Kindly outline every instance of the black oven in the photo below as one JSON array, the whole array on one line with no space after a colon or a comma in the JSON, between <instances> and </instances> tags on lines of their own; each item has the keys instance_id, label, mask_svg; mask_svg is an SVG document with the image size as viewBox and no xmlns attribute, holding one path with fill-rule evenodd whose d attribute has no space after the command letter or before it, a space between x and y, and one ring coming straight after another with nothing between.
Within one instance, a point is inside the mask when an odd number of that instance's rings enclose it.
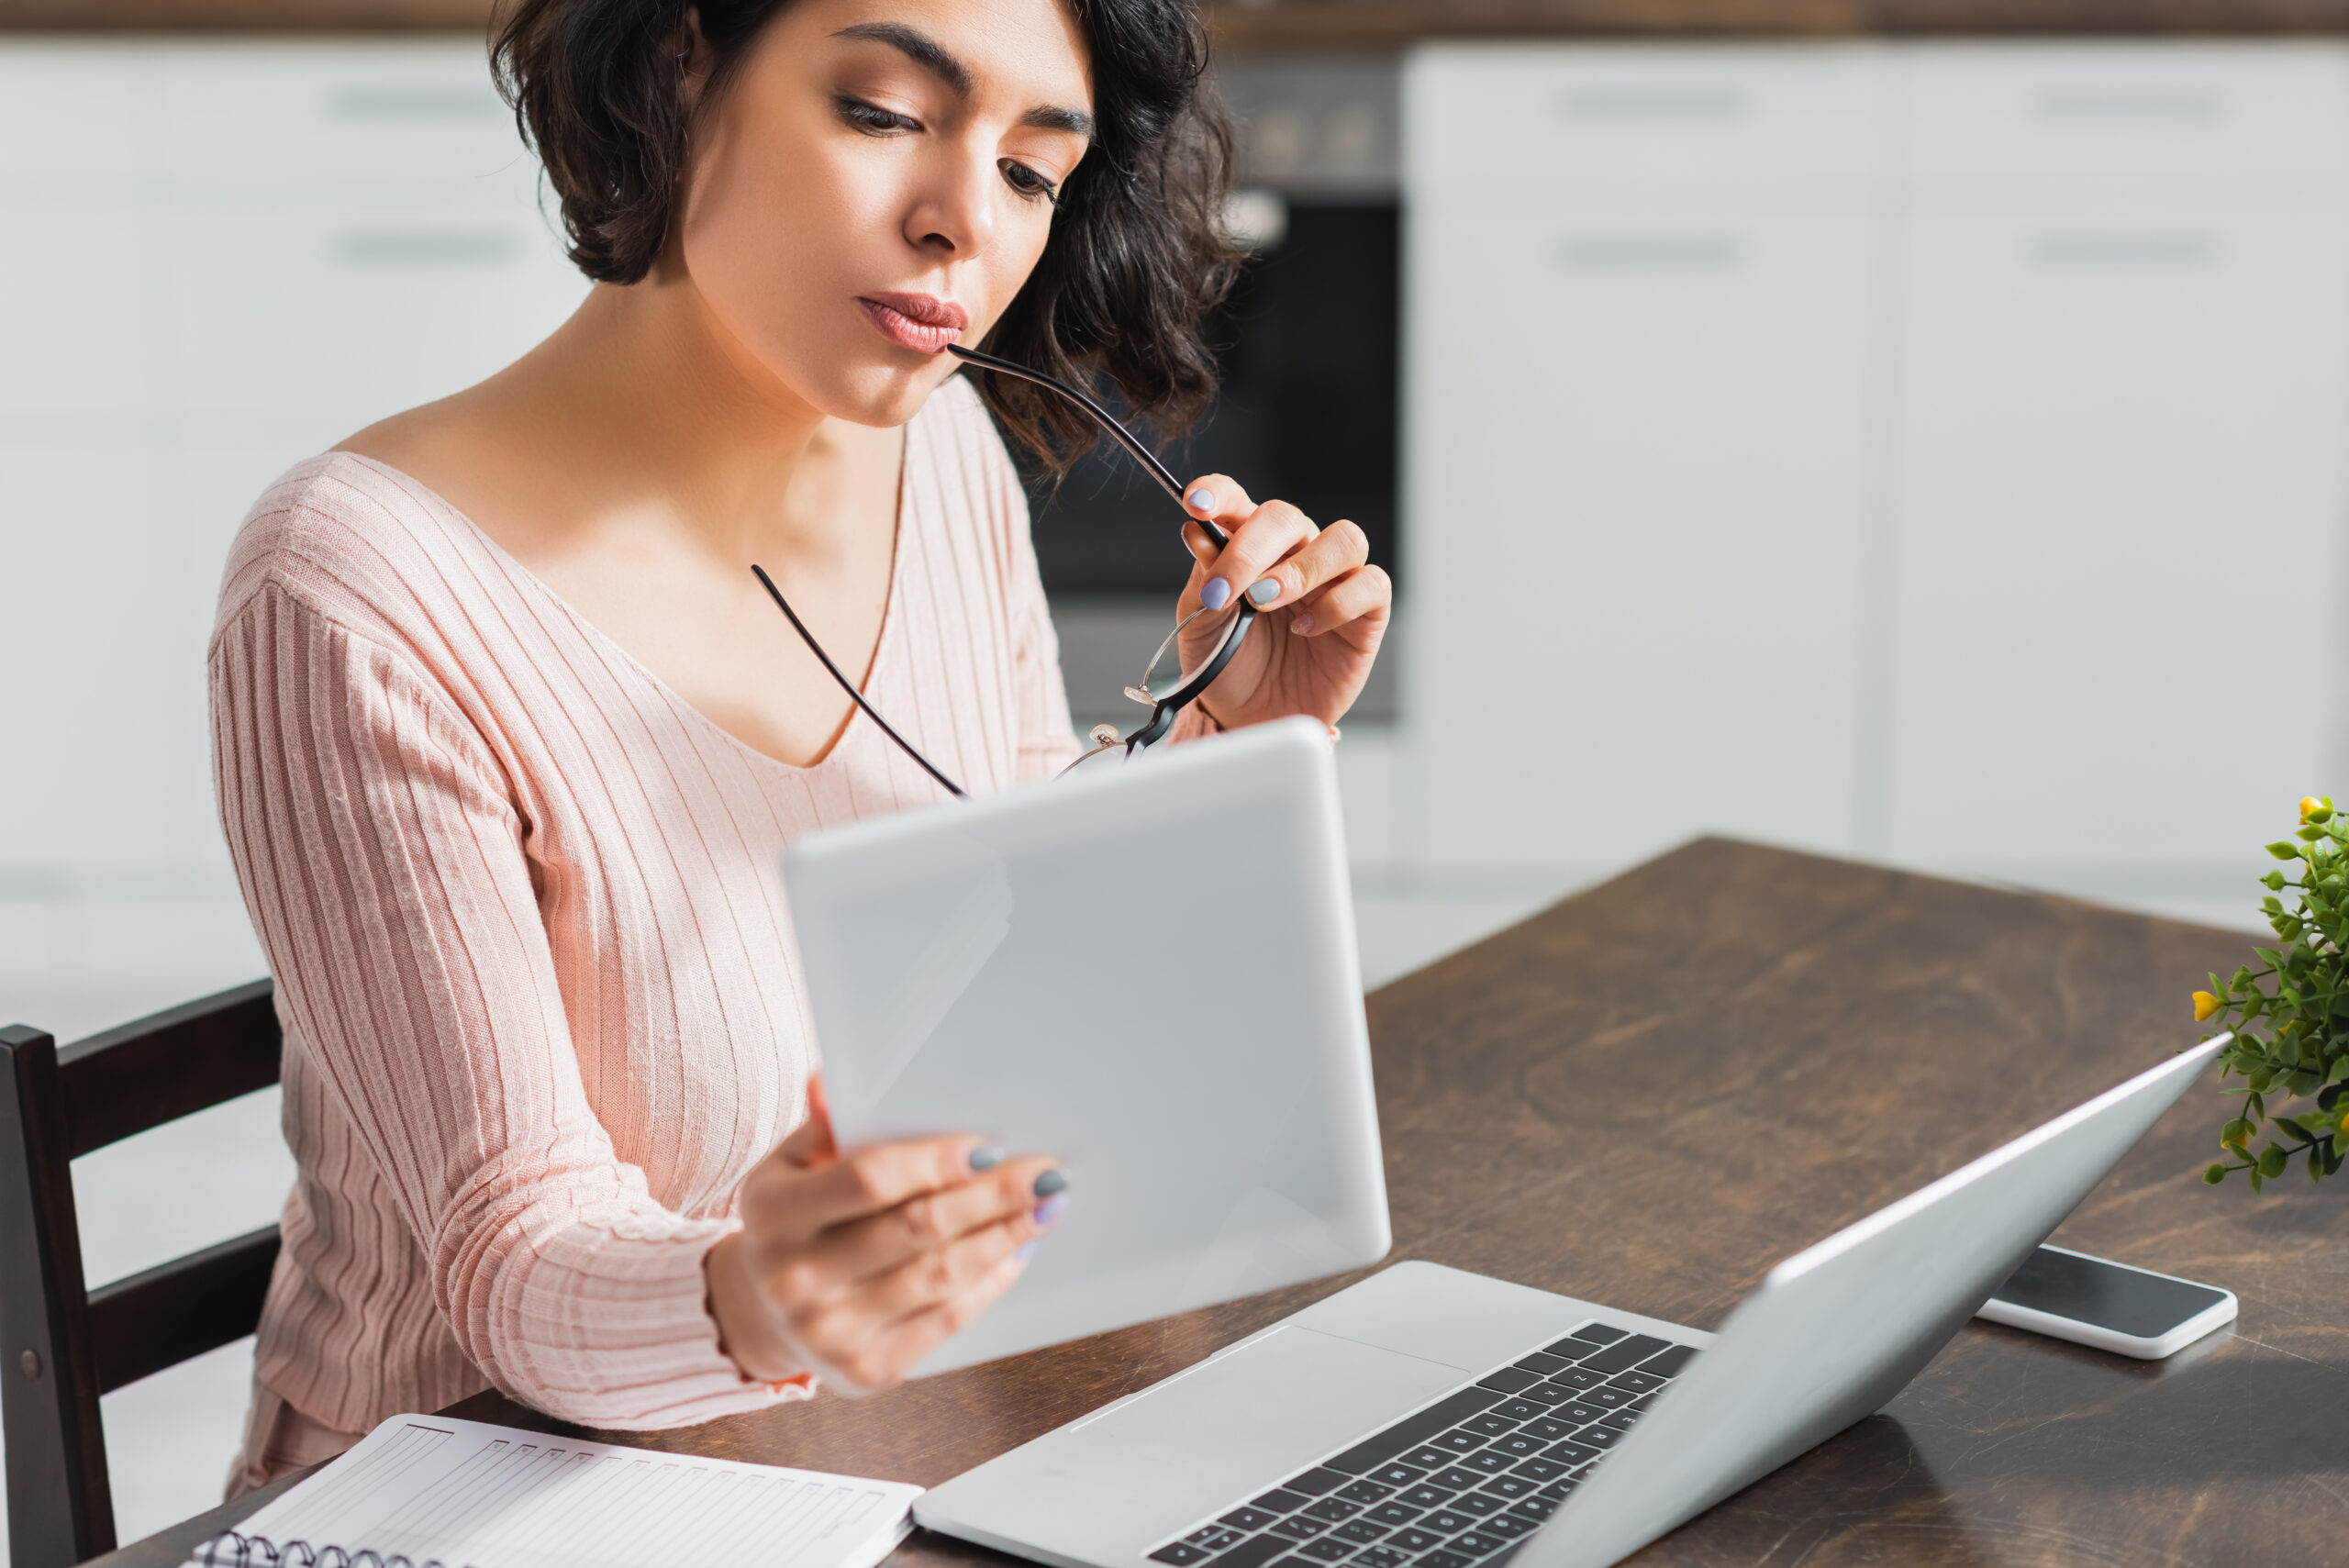
<instances>
[{"instance_id":1,"label":"black oven","mask_svg":"<svg viewBox=\"0 0 2349 1568\"><path fill-rule=\"evenodd\" d=\"M1230 300L1208 325L1223 378L1217 402L1195 430L1163 450L1178 475L1227 472L1258 498L1290 499L1318 519L1352 518L1368 533L1372 558L1402 583L1397 526L1399 212L1396 172L1397 69L1391 57L1242 58L1219 62L1218 83L1241 131L1242 188L1233 203L1232 225L1258 248ZM1121 693L1171 623L1172 600L1189 573L1176 511L1163 493L1107 443L1058 481L1030 482L1036 546L1061 642L1072 707L1080 725L1130 717ZM1351 717L1360 723L1394 717L1391 656Z\"/></svg>"}]
</instances>

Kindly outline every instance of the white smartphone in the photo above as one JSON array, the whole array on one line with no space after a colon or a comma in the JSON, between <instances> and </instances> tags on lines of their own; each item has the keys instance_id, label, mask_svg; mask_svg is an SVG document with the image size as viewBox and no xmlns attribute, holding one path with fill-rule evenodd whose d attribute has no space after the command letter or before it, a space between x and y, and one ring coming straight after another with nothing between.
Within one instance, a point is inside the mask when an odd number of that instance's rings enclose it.
<instances>
[{"instance_id":1,"label":"white smartphone","mask_svg":"<svg viewBox=\"0 0 2349 1568\"><path fill-rule=\"evenodd\" d=\"M2237 1298L2230 1291L2043 1244L1975 1315L1984 1319L2140 1359L2164 1359L2234 1319L2238 1310Z\"/></svg>"}]
</instances>

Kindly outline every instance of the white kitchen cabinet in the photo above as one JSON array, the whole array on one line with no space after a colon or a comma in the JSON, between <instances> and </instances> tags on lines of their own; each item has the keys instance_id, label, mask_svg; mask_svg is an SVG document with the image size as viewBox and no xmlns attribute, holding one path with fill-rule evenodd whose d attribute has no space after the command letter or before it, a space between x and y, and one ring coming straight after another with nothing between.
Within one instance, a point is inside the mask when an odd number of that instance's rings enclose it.
<instances>
[{"instance_id":1,"label":"white kitchen cabinet","mask_svg":"<svg viewBox=\"0 0 2349 1568\"><path fill-rule=\"evenodd\" d=\"M1885 849L1902 860L1999 870L2106 864L2221 880L2289 820L2294 800L2337 786L2343 713L2329 673L2339 665L2349 427L2349 204L2343 200L2349 72L2330 77L2335 139L2299 150L2298 164L2334 163L2325 180L2172 183L2168 198L2083 187L2065 200L2034 179L2019 196L1917 200L1904 219L1893 463L1898 592ZM2232 103L2222 79L2193 101Z\"/></svg>"},{"instance_id":2,"label":"white kitchen cabinet","mask_svg":"<svg viewBox=\"0 0 2349 1568\"><path fill-rule=\"evenodd\" d=\"M0 784L0 929L15 945L0 977L49 988L223 984L258 971L212 808L203 658L227 545L255 496L282 470L376 418L474 382L526 350L573 310L586 289L538 204L537 168L491 86L477 40L340 43L9 42L0 51L0 586L11 605L0 720L22 765ZM39 951L38 977L17 959Z\"/></svg>"},{"instance_id":3,"label":"white kitchen cabinet","mask_svg":"<svg viewBox=\"0 0 2349 1568\"><path fill-rule=\"evenodd\" d=\"M1430 50L1406 74L1406 133L1442 151L1416 159L1408 200L1406 566L1414 630L1402 700L1420 784L1422 854L1433 870L1468 873L1623 862L1707 825L1831 849L1848 848L1852 812L1859 546L1865 495L1871 213L1851 148L1872 135L1874 103L1842 52L1707 51L1693 64L1665 50ZM1478 169L1474 132L1500 117L1498 168ZM1550 123L1518 125L1532 105Z\"/></svg>"},{"instance_id":4,"label":"white kitchen cabinet","mask_svg":"<svg viewBox=\"0 0 2349 1568\"><path fill-rule=\"evenodd\" d=\"M1407 73L1407 500L1402 545L1411 604L1403 751L1418 776L1416 839L1435 871L1603 870L1682 836L1716 829L2128 896L2195 896L2243 884L2298 796L2349 783L2349 716L2325 676L2344 655L2349 444L2349 49L2338 44L1983 44L1696 50L1674 67L1638 49L1432 48ZM1574 104L1608 106L1607 131L1572 135ZM1785 88L1809 58L1820 75L1798 106Z\"/></svg>"}]
</instances>

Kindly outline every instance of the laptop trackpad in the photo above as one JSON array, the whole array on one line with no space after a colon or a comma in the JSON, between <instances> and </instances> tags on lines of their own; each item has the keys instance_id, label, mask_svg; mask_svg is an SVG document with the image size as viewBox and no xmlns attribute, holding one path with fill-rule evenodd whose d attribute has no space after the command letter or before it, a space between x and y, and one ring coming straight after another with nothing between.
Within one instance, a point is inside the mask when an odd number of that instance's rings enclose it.
<instances>
[{"instance_id":1,"label":"laptop trackpad","mask_svg":"<svg viewBox=\"0 0 2349 1568\"><path fill-rule=\"evenodd\" d=\"M1246 1498L1458 1385L1469 1371L1291 1325L1080 1423L1065 1428L946 1484L916 1503L916 1518L926 1526L1087 1562L1120 1560L1184 1525Z\"/></svg>"}]
</instances>

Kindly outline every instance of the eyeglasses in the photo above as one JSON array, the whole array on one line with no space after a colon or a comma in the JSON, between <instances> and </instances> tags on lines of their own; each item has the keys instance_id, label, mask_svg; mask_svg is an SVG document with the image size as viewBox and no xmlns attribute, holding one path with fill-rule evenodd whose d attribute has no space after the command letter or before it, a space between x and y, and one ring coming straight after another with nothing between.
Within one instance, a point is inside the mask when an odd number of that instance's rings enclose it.
<instances>
[{"instance_id":1,"label":"eyeglasses","mask_svg":"<svg viewBox=\"0 0 2349 1568\"><path fill-rule=\"evenodd\" d=\"M1258 612L1244 595L1235 595L1232 604L1215 613L1202 607L1181 618L1152 656L1140 681L1124 689L1128 698L1152 707L1150 717L1128 735L1119 736L1113 725L1097 726L1089 734L1095 745L1069 764L1071 768L1119 746L1129 755L1161 740L1172 729L1179 714L1214 682L1237 652ZM1050 375L986 353L950 344L947 350L962 361L1049 388L1080 406L1164 489L1179 506L1185 506L1181 483L1156 455L1085 393ZM764 569L753 563L752 573L824 668L884 734L950 793L960 797L967 793L886 722L817 641ZM1193 623L1208 615L1226 615L1230 618L1207 656L1189 671L1180 665L1181 640ZM1219 551L1230 536L1213 521L1197 520Z\"/></svg>"}]
</instances>

